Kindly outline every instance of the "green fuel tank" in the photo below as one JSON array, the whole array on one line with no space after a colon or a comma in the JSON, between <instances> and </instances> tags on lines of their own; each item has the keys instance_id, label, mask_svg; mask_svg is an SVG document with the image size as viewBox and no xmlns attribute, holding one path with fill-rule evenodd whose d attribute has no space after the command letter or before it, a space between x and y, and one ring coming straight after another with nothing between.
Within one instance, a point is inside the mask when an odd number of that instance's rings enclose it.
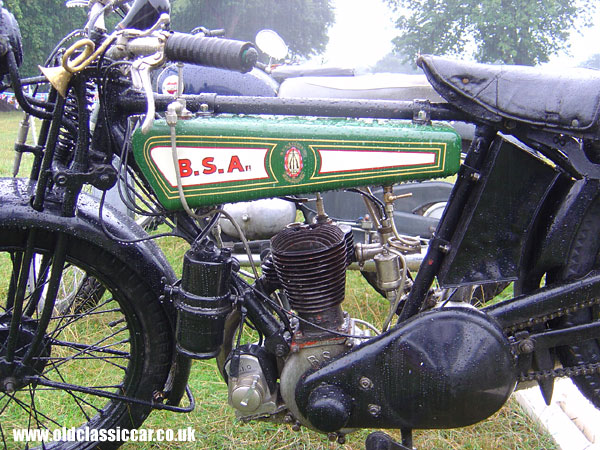
<instances>
[{"instance_id":1,"label":"green fuel tank","mask_svg":"<svg viewBox=\"0 0 600 450\"><path fill-rule=\"evenodd\" d=\"M461 139L453 128L445 124L422 125L400 120L257 116L219 115L177 121L177 167L173 163L169 128L164 120L157 121L146 136L138 128L133 135L133 150L135 159L163 206L169 210L182 209L177 186L176 171L179 171L186 200L192 208L289 195L372 185L389 185L397 182L445 177L457 173L460 162Z\"/></svg>"}]
</instances>

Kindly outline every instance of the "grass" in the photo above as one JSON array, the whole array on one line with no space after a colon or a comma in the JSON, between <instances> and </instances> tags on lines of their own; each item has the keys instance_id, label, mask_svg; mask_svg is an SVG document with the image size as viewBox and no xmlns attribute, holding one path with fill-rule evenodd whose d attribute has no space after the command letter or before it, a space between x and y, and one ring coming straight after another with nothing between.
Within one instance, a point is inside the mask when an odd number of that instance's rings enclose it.
<instances>
[{"instance_id":1,"label":"grass","mask_svg":"<svg viewBox=\"0 0 600 450\"><path fill-rule=\"evenodd\" d=\"M235 419L234 410L227 405L227 388L219 375L213 360L195 362L189 382L196 398L197 410L186 415L154 411L144 424L145 428L169 428L175 430L192 426L196 433L196 442L185 443L125 444L122 448L130 450L143 448L148 449L158 448L163 449L233 449L243 448L248 450L321 449L363 449L365 439L371 430L361 430L349 435L345 444L330 443L325 436L303 428L298 432L293 432L289 426L263 422L241 423ZM556 448L550 436L529 419L516 402L511 400L496 414L484 422L458 430L415 431L415 447L422 449L547 449ZM380 325L387 308L387 302L379 297L357 272L349 272L347 279L347 299L343 306L351 315ZM0 113L0 173L8 177L12 170L13 154L12 150L18 124L21 119L21 113ZM161 240L160 245L176 271L180 272L182 256L187 246L180 240L169 238ZM31 160L30 155L25 155L19 176L27 176ZM399 432L391 431L392 435L400 440Z\"/></svg>"}]
</instances>

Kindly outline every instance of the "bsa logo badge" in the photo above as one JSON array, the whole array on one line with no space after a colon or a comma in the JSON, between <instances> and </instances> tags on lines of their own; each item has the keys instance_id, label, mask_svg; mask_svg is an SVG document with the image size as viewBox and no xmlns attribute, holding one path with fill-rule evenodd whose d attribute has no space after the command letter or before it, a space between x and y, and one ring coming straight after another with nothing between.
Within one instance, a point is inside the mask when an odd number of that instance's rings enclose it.
<instances>
[{"instance_id":1,"label":"bsa logo badge","mask_svg":"<svg viewBox=\"0 0 600 450\"><path fill-rule=\"evenodd\" d=\"M280 157L279 164L283 163L282 171L280 172L284 180L288 183L295 184L302 183L307 176L307 171L312 165L309 155L306 149L302 144L295 142L289 142L279 150Z\"/></svg>"},{"instance_id":2,"label":"bsa logo badge","mask_svg":"<svg viewBox=\"0 0 600 450\"><path fill-rule=\"evenodd\" d=\"M293 179L298 178L302 171L303 167L303 158L301 152L295 146L291 146L287 151L284 158L284 165L285 171L288 176Z\"/></svg>"}]
</instances>

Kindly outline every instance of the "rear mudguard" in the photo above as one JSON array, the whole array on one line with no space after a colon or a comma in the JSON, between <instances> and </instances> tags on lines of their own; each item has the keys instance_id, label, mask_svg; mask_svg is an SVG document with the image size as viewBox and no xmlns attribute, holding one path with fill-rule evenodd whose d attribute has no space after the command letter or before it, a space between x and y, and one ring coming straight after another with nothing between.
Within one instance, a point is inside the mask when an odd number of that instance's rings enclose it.
<instances>
[{"instance_id":1,"label":"rear mudguard","mask_svg":"<svg viewBox=\"0 0 600 450\"><path fill-rule=\"evenodd\" d=\"M572 246L579 227L586 213L596 202L600 201L598 194L600 190L600 180L583 178L557 186L555 195L559 200L551 199L552 201L547 209L554 208L550 212L549 217L543 217L538 226L540 230L538 240L531 243L535 251L530 258L532 266L527 268L529 273L541 274L566 267L569 250Z\"/></svg>"},{"instance_id":2,"label":"rear mudguard","mask_svg":"<svg viewBox=\"0 0 600 450\"><path fill-rule=\"evenodd\" d=\"M0 178L0 222L21 227L39 227L55 230L76 238L85 240L108 251L139 274L159 296L164 289L164 283L174 284L176 276L162 251L152 240L129 244L120 243L110 238L103 232L99 219L99 201L83 192L80 196L75 217L66 218L60 215L61 203L50 194L45 202L43 211L39 212L31 207L30 202L35 185L28 180L12 178ZM103 219L106 228L112 235L124 240L140 239L147 236L146 232L132 219L104 204ZM184 394L191 363L190 359L179 356L174 350L169 379L165 391L170 392L168 399L169 404L178 404ZM174 330L175 318L175 308L168 296L161 297L161 304Z\"/></svg>"}]
</instances>

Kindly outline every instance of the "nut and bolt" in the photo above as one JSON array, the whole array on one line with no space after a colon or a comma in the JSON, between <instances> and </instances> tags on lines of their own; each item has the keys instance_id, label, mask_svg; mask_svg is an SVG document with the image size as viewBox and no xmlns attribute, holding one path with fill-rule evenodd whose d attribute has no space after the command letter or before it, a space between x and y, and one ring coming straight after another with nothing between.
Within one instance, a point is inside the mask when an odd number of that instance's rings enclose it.
<instances>
[{"instance_id":1,"label":"nut and bolt","mask_svg":"<svg viewBox=\"0 0 600 450\"><path fill-rule=\"evenodd\" d=\"M337 441L337 443L341 445L345 444L346 441L345 434L337 432L331 432L327 435L329 441L333 442Z\"/></svg>"},{"instance_id":2,"label":"nut and bolt","mask_svg":"<svg viewBox=\"0 0 600 450\"><path fill-rule=\"evenodd\" d=\"M470 177L472 181L477 182L481 179L481 174L478 172L475 172L471 173Z\"/></svg>"},{"instance_id":3,"label":"nut and bolt","mask_svg":"<svg viewBox=\"0 0 600 450\"><path fill-rule=\"evenodd\" d=\"M295 432L299 432L301 429L301 425L299 421L297 421L292 425L291 429Z\"/></svg>"},{"instance_id":4,"label":"nut and bolt","mask_svg":"<svg viewBox=\"0 0 600 450\"><path fill-rule=\"evenodd\" d=\"M534 342L530 339L526 339L518 343L518 352L526 354L531 353L535 350L535 346Z\"/></svg>"},{"instance_id":5,"label":"nut and bolt","mask_svg":"<svg viewBox=\"0 0 600 450\"><path fill-rule=\"evenodd\" d=\"M368 407L368 411L372 416L377 417L380 415L381 411L381 406L379 405L373 404L369 404Z\"/></svg>"},{"instance_id":6,"label":"nut and bolt","mask_svg":"<svg viewBox=\"0 0 600 450\"><path fill-rule=\"evenodd\" d=\"M3 382L4 391L10 394L14 393L17 389L17 385L16 381L17 380L12 377L7 377Z\"/></svg>"},{"instance_id":7,"label":"nut and bolt","mask_svg":"<svg viewBox=\"0 0 600 450\"><path fill-rule=\"evenodd\" d=\"M373 383L368 377L364 377L364 376L360 378L359 383L360 388L365 390L369 390L373 388Z\"/></svg>"},{"instance_id":8,"label":"nut and bolt","mask_svg":"<svg viewBox=\"0 0 600 450\"><path fill-rule=\"evenodd\" d=\"M205 103L202 103L200 106L200 112L205 113L207 113L209 110L209 105Z\"/></svg>"},{"instance_id":9,"label":"nut and bolt","mask_svg":"<svg viewBox=\"0 0 600 450\"><path fill-rule=\"evenodd\" d=\"M159 402L161 403L165 400L167 396L166 396L165 392L161 391L154 391L153 395L153 399L155 402Z\"/></svg>"},{"instance_id":10,"label":"nut and bolt","mask_svg":"<svg viewBox=\"0 0 600 450\"><path fill-rule=\"evenodd\" d=\"M451 249L451 246L448 244L442 244L439 246L439 250L443 253L449 253Z\"/></svg>"}]
</instances>

